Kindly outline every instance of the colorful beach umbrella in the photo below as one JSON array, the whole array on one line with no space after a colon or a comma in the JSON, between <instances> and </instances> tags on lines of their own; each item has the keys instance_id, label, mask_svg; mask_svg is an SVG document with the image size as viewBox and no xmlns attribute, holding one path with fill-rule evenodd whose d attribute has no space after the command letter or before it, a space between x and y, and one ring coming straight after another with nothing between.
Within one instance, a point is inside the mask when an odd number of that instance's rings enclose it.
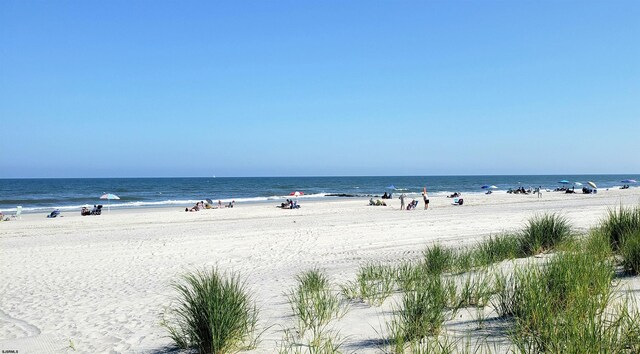
<instances>
[{"instance_id":1,"label":"colorful beach umbrella","mask_svg":"<svg viewBox=\"0 0 640 354\"><path fill-rule=\"evenodd\" d=\"M116 195L108 193L104 193L100 198L100 199L104 199L108 200L108 210L110 213L110 200L119 200L120 198Z\"/></svg>"},{"instance_id":2,"label":"colorful beach umbrella","mask_svg":"<svg viewBox=\"0 0 640 354\"><path fill-rule=\"evenodd\" d=\"M586 183L590 184L588 185L594 188L595 189L597 189L597 185L593 182L590 181Z\"/></svg>"},{"instance_id":3,"label":"colorful beach umbrella","mask_svg":"<svg viewBox=\"0 0 640 354\"><path fill-rule=\"evenodd\" d=\"M296 191L295 192L291 192L290 195L291 196L300 197L298 196L304 195L304 192Z\"/></svg>"}]
</instances>

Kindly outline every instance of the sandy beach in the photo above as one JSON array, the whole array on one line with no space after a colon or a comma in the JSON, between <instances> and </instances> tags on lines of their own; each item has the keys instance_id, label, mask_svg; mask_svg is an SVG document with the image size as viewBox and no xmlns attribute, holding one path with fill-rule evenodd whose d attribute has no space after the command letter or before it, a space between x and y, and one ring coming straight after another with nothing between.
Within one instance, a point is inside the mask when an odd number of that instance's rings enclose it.
<instances>
[{"instance_id":1,"label":"sandy beach","mask_svg":"<svg viewBox=\"0 0 640 354\"><path fill-rule=\"evenodd\" d=\"M245 277L260 309L260 325L265 331L255 352L273 353L282 337L282 328L293 326L291 311L284 295L294 284L296 273L315 267L325 270L336 285L353 279L359 265L372 261L393 262L417 258L425 247L437 242L453 247L471 244L492 234L518 229L533 215L545 212L557 212L567 217L579 232L594 226L609 208L640 203L640 187L626 190L602 190L593 195L546 192L541 199L534 195L509 195L504 193L464 195L464 206L453 206L450 199L432 196L429 210L424 211L421 199L417 211L400 211L398 198L391 200L388 207L370 207L366 198L329 201L303 201L299 210L280 210L274 204L237 204L235 208L186 213L180 208L113 210L100 216L87 216L66 212L62 218L46 219L44 214L26 214L18 221L0 222L0 350L17 350L21 353L78 352L87 353L143 353L165 351L172 344L161 324L163 312L176 296L170 284L187 271L215 266L224 271L234 271ZM335 323L345 341L345 350L358 352L377 352L378 329L382 327L390 306L376 307L353 305L347 314Z\"/></svg>"}]
</instances>

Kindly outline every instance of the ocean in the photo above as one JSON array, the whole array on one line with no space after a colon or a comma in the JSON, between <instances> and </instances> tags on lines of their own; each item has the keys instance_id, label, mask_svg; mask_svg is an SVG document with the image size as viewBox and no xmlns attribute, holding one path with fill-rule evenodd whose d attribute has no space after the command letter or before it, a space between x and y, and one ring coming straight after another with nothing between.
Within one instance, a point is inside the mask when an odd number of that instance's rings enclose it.
<instances>
[{"instance_id":1,"label":"ocean","mask_svg":"<svg viewBox=\"0 0 640 354\"><path fill-rule=\"evenodd\" d=\"M233 200L237 203L260 202L278 202L288 197L291 192L298 191L305 193L300 198L320 199L353 196L379 196L386 192L420 195L424 186L432 196L449 194L453 192L472 193L483 193L482 185L494 185L498 187L496 193L506 192L509 188L541 186L546 189L555 189L561 180L584 183L591 181L597 184L599 188L618 188L626 178L640 180L640 174L623 175L550 175L444 176L326 177L243 177L177 178L79 178L33 179L0 179L0 210L5 213L15 211L17 206L22 206L25 212L37 212L48 211L58 208L62 210L78 210L84 205L107 204L106 200L98 199L103 193L116 194L120 199L110 201L110 208L123 208L185 206L205 199L228 201Z\"/></svg>"}]
</instances>

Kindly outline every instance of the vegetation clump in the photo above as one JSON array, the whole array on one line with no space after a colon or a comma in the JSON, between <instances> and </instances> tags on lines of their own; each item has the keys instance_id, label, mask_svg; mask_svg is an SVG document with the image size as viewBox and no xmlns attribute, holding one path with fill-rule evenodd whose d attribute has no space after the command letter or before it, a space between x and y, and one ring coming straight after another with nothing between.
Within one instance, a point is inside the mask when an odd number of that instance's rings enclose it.
<instances>
[{"instance_id":1,"label":"vegetation clump","mask_svg":"<svg viewBox=\"0 0 640 354\"><path fill-rule=\"evenodd\" d=\"M610 209L606 218L601 223L601 230L608 237L612 247L614 250L618 250L624 241L625 236L637 234L640 230L640 206L630 207L625 207L621 205L619 208Z\"/></svg>"},{"instance_id":2,"label":"vegetation clump","mask_svg":"<svg viewBox=\"0 0 640 354\"><path fill-rule=\"evenodd\" d=\"M432 246L427 248L423 253L424 257L424 263L423 265L426 272L432 275L439 275L443 273L452 269L456 258L456 254L452 249L446 248L438 244Z\"/></svg>"},{"instance_id":3,"label":"vegetation clump","mask_svg":"<svg viewBox=\"0 0 640 354\"><path fill-rule=\"evenodd\" d=\"M258 311L252 296L238 276L233 274L229 275L222 274L215 269L192 272L183 276L181 280L173 284L178 293L177 306L170 309L170 320L163 323L167 329L172 340L182 349L194 349L201 353L226 353L254 347L256 339L254 335L258 318Z\"/></svg>"},{"instance_id":4,"label":"vegetation clump","mask_svg":"<svg viewBox=\"0 0 640 354\"><path fill-rule=\"evenodd\" d=\"M635 233L630 233L625 235L620 246L619 252L622 258L622 264L626 272L631 275L636 275L640 274L640 231L636 231Z\"/></svg>"},{"instance_id":5,"label":"vegetation clump","mask_svg":"<svg viewBox=\"0 0 640 354\"><path fill-rule=\"evenodd\" d=\"M355 281L342 286L342 294L348 299L357 299L373 305L379 306L393 293L396 279L396 272L393 267L380 264L372 264L363 265L359 270Z\"/></svg>"},{"instance_id":6,"label":"vegetation clump","mask_svg":"<svg viewBox=\"0 0 640 354\"><path fill-rule=\"evenodd\" d=\"M293 312L299 322L300 331L303 332L308 328L316 329L327 323L332 319L338 317L340 313L340 300L337 295L331 288L330 282L326 275L317 269L313 269L305 272L297 276L298 286L287 296Z\"/></svg>"},{"instance_id":7,"label":"vegetation clump","mask_svg":"<svg viewBox=\"0 0 640 354\"><path fill-rule=\"evenodd\" d=\"M562 242L567 241L571 235L571 226L566 218L558 214L544 214L530 218L525 228L521 231L520 238L521 255L528 256L551 250Z\"/></svg>"},{"instance_id":8,"label":"vegetation clump","mask_svg":"<svg viewBox=\"0 0 640 354\"><path fill-rule=\"evenodd\" d=\"M448 302L448 296L446 288L440 276L431 276L424 280L417 283L414 289L403 294L401 302L399 306L394 312L395 314L393 320L387 325L390 338L390 342L394 347L396 352L403 352L406 346L412 343L418 342L425 338L439 333L446 318L445 310Z\"/></svg>"},{"instance_id":9,"label":"vegetation clump","mask_svg":"<svg viewBox=\"0 0 640 354\"><path fill-rule=\"evenodd\" d=\"M605 351L615 353L636 352L640 343L637 336L640 318L637 313L630 312L627 306L616 306L613 296L612 282L614 275L613 263L608 259L602 258L599 252L591 253L596 247L583 245L579 245L581 251L574 250L556 254L545 265L530 264L508 276L502 275L497 277L496 286L498 294L492 303L499 316L513 320L513 329L511 339L516 352L536 353L551 352L564 352L585 353ZM598 244L593 240L587 240L586 244Z\"/></svg>"}]
</instances>

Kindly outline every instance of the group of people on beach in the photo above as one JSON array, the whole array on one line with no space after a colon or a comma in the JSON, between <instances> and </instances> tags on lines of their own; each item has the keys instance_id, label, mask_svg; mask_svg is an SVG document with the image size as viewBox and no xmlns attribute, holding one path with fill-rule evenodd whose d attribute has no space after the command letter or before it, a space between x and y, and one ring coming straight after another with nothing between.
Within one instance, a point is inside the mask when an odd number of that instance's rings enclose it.
<instances>
[{"instance_id":1,"label":"group of people on beach","mask_svg":"<svg viewBox=\"0 0 640 354\"><path fill-rule=\"evenodd\" d=\"M414 199L405 207L405 199L407 198L406 194L402 193L399 197L401 205L400 209L403 210L415 210L418 204L418 201ZM422 194L424 205L424 210L428 210L429 204L429 198L425 187L423 190Z\"/></svg>"},{"instance_id":2,"label":"group of people on beach","mask_svg":"<svg viewBox=\"0 0 640 354\"><path fill-rule=\"evenodd\" d=\"M299 209L300 207L296 200L290 199L286 199L286 202L281 203L280 207L279 205L278 207L284 209Z\"/></svg>"},{"instance_id":3,"label":"group of people on beach","mask_svg":"<svg viewBox=\"0 0 640 354\"><path fill-rule=\"evenodd\" d=\"M387 205L384 201L379 199L375 201L374 202L373 198L370 198L369 203L370 206L387 206ZM383 196L383 199L387 199L389 198L384 198Z\"/></svg>"},{"instance_id":4,"label":"group of people on beach","mask_svg":"<svg viewBox=\"0 0 640 354\"><path fill-rule=\"evenodd\" d=\"M89 206L85 206L81 208L81 214L82 216L95 215L101 215L103 205L94 205L92 209L91 207L91 210ZM49 216L52 217L56 217L54 216Z\"/></svg>"},{"instance_id":5,"label":"group of people on beach","mask_svg":"<svg viewBox=\"0 0 640 354\"><path fill-rule=\"evenodd\" d=\"M526 189L522 186L517 188L507 190L507 193L510 194L531 194L531 189Z\"/></svg>"},{"instance_id":6,"label":"group of people on beach","mask_svg":"<svg viewBox=\"0 0 640 354\"><path fill-rule=\"evenodd\" d=\"M206 209L216 209L229 208L233 208L235 203L235 200L233 200L227 204L223 206L222 200L218 200L217 206L213 206L213 202L210 200L205 201L207 202L203 201L197 202L193 207L189 208L185 208L185 212L195 212Z\"/></svg>"}]
</instances>

